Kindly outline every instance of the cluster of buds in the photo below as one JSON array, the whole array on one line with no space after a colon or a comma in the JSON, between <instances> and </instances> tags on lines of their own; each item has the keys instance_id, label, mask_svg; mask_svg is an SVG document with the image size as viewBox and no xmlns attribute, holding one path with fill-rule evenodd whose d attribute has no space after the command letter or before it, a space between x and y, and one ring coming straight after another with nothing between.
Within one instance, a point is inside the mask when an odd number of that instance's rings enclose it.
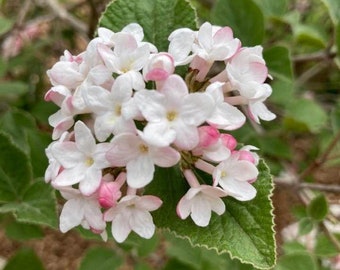
<instances>
[{"instance_id":1,"label":"cluster of buds","mask_svg":"<svg viewBox=\"0 0 340 270\"><path fill-rule=\"evenodd\" d=\"M52 142L45 151L50 162L44 178L67 199L60 214L60 231L65 232L79 225L107 238L106 225L111 222L112 236L119 242L123 242L132 230L143 238L151 238L156 229L150 212L161 208L162 200L156 196L142 194L146 186L152 181L157 167L167 168L178 166L188 184L188 190L177 204L177 215L184 220L190 215L194 223L203 227L209 224L212 211L221 216L226 211L222 197L230 196L242 201L252 200L257 194L252 184L258 176L258 155L252 151L258 149L249 145L239 148L236 139L226 132L242 127L246 120L246 115L238 108L242 107L253 121L270 120L276 117L263 103L271 93L271 88L265 81L269 74L262 55L262 47L242 47L240 40L234 37L230 27L220 27L205 23L196 31L185 28L175 30L169 37L169 52L158 52L154 45L143 41L144 35L142 27L134 22L117 33L105 28L98 28L98 36L90 41L85 51L76 56L67 51L47 73L53 86L45 95L45 99L58 105L60 109L48 119L53 129ZM197 177L198 170L211 175L211 183L200 183ZM190 65L184 79L174 72L179 65Z\"/></svg>"}]
</instances>

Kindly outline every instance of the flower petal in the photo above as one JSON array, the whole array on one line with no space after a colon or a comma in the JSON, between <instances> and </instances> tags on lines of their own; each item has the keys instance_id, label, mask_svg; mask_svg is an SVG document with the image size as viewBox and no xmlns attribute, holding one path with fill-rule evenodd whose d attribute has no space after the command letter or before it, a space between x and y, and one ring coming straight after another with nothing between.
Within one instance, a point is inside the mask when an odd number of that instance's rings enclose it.
<instances>
[{"instance_id":1,"label":"flower petal","mask_svg":"<svg viewBox=\"0 0 340 270\"><path fill-rule=\"evenodd\" d=\"M155 168L151 158L147 155L140 155L135 159L128 162L126 167L127 173L127 182L130 187L135 188L141 188L145 186L152 181L154 173Z\"/></svg>"},{"instance_id":2,"label":"flower petal","mask_svg":"<svg viewBox=\"0 0 340 270\"><path fill-rule=\"evenodd\" d=\"M71 199L64 204L60 217L60 223L59 225L60 231L64 233L80 224L84 216L83 200L79 199Z\"/></svg>"}]
</instances>

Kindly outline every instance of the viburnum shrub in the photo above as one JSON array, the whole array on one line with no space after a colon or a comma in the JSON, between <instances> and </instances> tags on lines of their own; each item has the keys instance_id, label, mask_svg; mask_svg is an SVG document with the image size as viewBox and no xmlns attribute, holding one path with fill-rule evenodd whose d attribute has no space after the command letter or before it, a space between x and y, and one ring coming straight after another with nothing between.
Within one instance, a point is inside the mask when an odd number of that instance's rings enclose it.
<instances>
[{"instance_id":1,"label":"viburnum shrub","mask_svg":"<svg viewBox=\"0 0 340 270\"><path fill-rule=\"evenodd\" d=\"M239 224L247 224L247 208L255 207L244 202L253 200L257 196L263 196L268 205L263 209L269 217L270 241L273 248L271 208L269 197L271 188L270 178L265 174L265 195L257 193L256 183L260 172L267 170L260 160L255 146L242 144L231 132L243 127L247 117L256 122L273 120L276 116L263 104L273 91L266 81L270 77L260 45L251 47L242 46L242 42L234 36L231 27L212 25L208 22L203 23L197 31L186 27L174 28L168 36L168 51L160 51L155 44L144 39L144 30L140 24L133 22L115 32L105 27L99 27L95 38L90 41L85 51L75 56L67 50L60 59L47 73L53 87L45 94L45 100L53 102L61 108L48 119L53 128L52 142L45 151L50 162L44 178L66 199L60 215L60 230L64 233L79 225L107 239L109 232L117 242L123 242L132 231L147 239L153 236L156 227L151 212L165 212L157 226L164 228L174 226L173 231L192 240L193 243L214 247L220 252L227 251L246 262L250 262L238 247L207 243L200 239L178 229L182 224L195 231L194 226L201 227L211 234L210 241L215 241L216 217L225 216L229 209L238 209L245 214ZM230 236L234 235L241 246L243 235L259 228L243 228L238 240L238 233L227 220L221 224L231 225L229 231L221 225L220 233ZM275 253L270 247L253 245L264 256ZM168 184L175 186L174 190L168 189ZM162 210L162 203L169 205ZM176 214L177 221L172 222Z\"/></svg>"}]
</instances>

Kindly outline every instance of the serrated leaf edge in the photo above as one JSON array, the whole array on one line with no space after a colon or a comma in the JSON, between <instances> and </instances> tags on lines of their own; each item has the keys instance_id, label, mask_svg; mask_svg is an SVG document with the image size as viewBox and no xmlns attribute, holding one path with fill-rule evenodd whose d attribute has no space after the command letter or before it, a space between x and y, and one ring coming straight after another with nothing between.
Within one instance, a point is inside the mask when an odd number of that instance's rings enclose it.
<instances>
[{"instance_id":1,"label":"serrated leaf edge","mask_svg":"<svg viewBox=\"0 0 340 270\"><path fill-rule=\"evenodd\" d=\"M274 246L274 254L275 256L273 265L272 265L268 267L257 266L253 263L252 262L248 262L244 260L238 256L233 255L229 250L223 250L219 251L216 247L209 247L208 245L202 244L195 244L191 241L190 237L177 234L176 231L172 230L168 227L158 228L160 230L164 230L172 234L176 237L181 239L185 239L189 241L189 242L192 247L203 247L207 249L208 250L215 250L218 255L220 255L226 253L230 256L231 259L237 259L242 263L251 265L257 269L272 269L277 263L277 244L275 240L275 236L276 232L274 228L275 228L275 224L274 219L275 218L274 211L274 206L272 201L271 198L273 194L275 187L273 180L273 176L269 173L269 168L265 162L262 162L266 169L267 173L270 177L271 185L271 189L269 190L269 194L267 198L270 202L271 209L270 213L272 217L272 223L271 230L273 238Z\"/></svg>"}]
</instances>

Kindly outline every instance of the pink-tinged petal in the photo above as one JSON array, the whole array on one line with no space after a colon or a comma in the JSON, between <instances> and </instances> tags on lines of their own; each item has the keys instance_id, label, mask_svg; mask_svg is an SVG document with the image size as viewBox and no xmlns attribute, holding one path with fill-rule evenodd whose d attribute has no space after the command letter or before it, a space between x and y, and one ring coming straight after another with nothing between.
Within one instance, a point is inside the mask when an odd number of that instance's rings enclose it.
<instances>
[{"instance_id":1,"label":"pink-tinged petal","mask_svg":"<svg viewBox=\"0 0 340 270\"><path fill-rule=\"evenodd\" d=\"M125 32L134 36L137 41L142 41L144 37L144 34L143 29L139 24L135 23L130 23L122 29L122 32Z\"/></svg>"},{"instance_id":2,"label":"pink-tinged petal","mask_svg":"<svg viewBox=\"0 0 340 270\"><path fill-rule=\"evenodd\" d=\"M195 93L187 95L183 99L183 104L180 110L180 115L184 122L189 125L193 125L197 126L201 124L206 121L206 120L211 114L214 109L214 102L212 98L208 94L204 93Z\"/></svg>"},{"instance_id":3,"label":"pink-tinged petal","mask_svg":"<svg viewBox=\"0 0 340 270\"><path fill-rule=\"evenodd\" d=\"M207 88L205 92L209 94L213 99L216 105L217 104L224 102L223 87L224 84L225 86L225 83L217 82L213 82L215 83L210 84Z\"/></svg>"},{"instance_id":4,"label":"pink-tinged petal","mask_svg":"<svg viewBox=\"0 0 340 270\"><path fill-rule=\"evenodd\" d=\"M102 59L106 67L112 72L116 72L118 71L117 62L117 57L116 57L111 49L105 45L99 43L97 46L97 48L98 52Z\"/></svg>"},{"instance_id":5,"label":"pink-tinged petal","mask_svg":"<svg viewBox=\"0 0 340 270\"><path fill-rule=\"evenodd\" d=\"M124 76L120 75L122 76L118 76L115 81L112 88L112 98L115 102L116 103L122 104L122 103L127 101L131 98L132 94L132 86L131 81L126 79L126 76L122 75Z\"/></svg>"},{"instance_id":6,"label":"pink-tinged petal","mask_svg":"<svg viewBox=\"0 0 340 270\"><path fill-rule=\"evenodd\" d=\"M198 194L195 198L193 202L191 207L192 211L191 213L191 217L195 223L197 225L201 227L206 227L209 223L211 216L211 208L209 202L205 197L200 194Z\"/></svg>"},{"instance_id":7,"label":"pink-tinged petal","mask_svg":"<svg viewBox=\"0 0 340 270\"><path fill-rule=\"evenodd\" d=\"M80 166L70 169L65 169L53 180L52 184L58 186L62 187L63 186L70 186L74 184L78 183L84 179L84 170L86 169L85 166Z\"/></svg>"},{"instance_id":8,"label":"pink-tinged petal","mask_svg":"<svg viewBox=\"0 0 340 270\"><path fill-rule=\"evenodd\" d=\"M57 62L51 69L47 71L47 74L50 79L51 83L54 85L64 85L69 88L74 89L84 80L84 78L83 74L79 73L78 70L78 64L74 62L70 62L62 61L61 62Z\"/></svg>"},{"instance_id":9,"label":"pink-tinged petal","mask_svg":"<svg viewBox=\"0 0 340 270\"><path fill-rule=\"evenodd\" d=\"M215 212L216 214L221 215L224 213L226 208L224 203L222 199L218 198L215 198L211 200L210 203L211 210Z\"/></svg>"},{"instance_id":10,"label":"pink-tinged petal","mask_svg":"<svg viewBox=\"0 0 340 270\"><path fill-rule=\"evenodd\" d=\"M224 102L224 103L219 104L215 109L212 114L207 120L207 122L211 125L213 125L221 129L228 130L232 130L236 129L240 127L245 123L246 119L246 118L242 112L237 108L229 104Z\"/></svg>"},{"instance_id":11,"label":"pink-tinged petal","mask_svg":"<svg viewBox=\"0 0 340 270\"><path fill-rule=\"evenodd\" d=\"M206 51L210 51L212 47L212 27L210 23L206 22L200 26L198 33L198 39L199 43Z\"/></svg>"},{"instance_id":12,"label":"pink-tinged petal","mask_svg":"<svg viewBox=\"0 0 340 270\"><path fill-rule=\"evenodd\" d=\"M83 195L88 196L92 195L99 187L102 174L100 170L97 170L93 168L90 168L86 170L86 173L84 179L81 180L79 184L79 189Z\"/></svg>"},{"instance_id":13,"label":"pink-tinged petal","mask_svg":"<svg viewBox=\"0 0 340 270\"><path fill-rule=\"evenodd\" d=\"M155 169L154 164L151 159L148 155L140 155L135 159L128 162L126 167L127 173L127 183L130 187L135 188L141 188L145 186L151 182L153 178L154 172Z\"/></svg>"},{"instance_id":14,"label":"pink-tinged petal","mask_svg":"<svg viewBox=\"0 0 340 270\"><path fill-rule=\"evenodd\" d=\"M234 162L230 167L228 172L227 173L227 174L233 175L231 176L239 181L247 181L253 179L257 177L259 172L255 165L248 161L242 160L240 161Z\"/></svg>"},{"instance_id":15,"label":"pink-tinged petal","mask_svg":"<svg viewBox=\"0 0 340 270\"><path fill-rule=\"evenodd\" d=\"M84 214L85 218L89 224L91 228L97 231L101 231L105 229L106 225L106 223L103 219L103 215L101 211L100 212L100 207L97 202L93 200L94 201L89 202L88 201L84 210Z\"/></svg>"},{"instance_id":16,"label":"pink-tinged petal","mask_svg":"<svg viewBox=\"0 0 340 270\"><path fill-rule=\"evenodd\" d=\"M224 160L230 156L230 150L221 143L217 143L215 147L215 145L209 148L203 150L203 153L204 157L215 162L220 162Z\"/></svg>"},{"instance_id":17,"label":"pink-tinged petal","mask_svg":"<svg viewBox=\"0 0 340 270\"><path fill-rule=\"evenodd\" d=\"M140 140L137 136L137 135L129 133L123 133L114 137L114 138L111 143L111 148L109 148L107 153L106 156L107 160L111 163L112 166L126 166L127 162L131 160L136 158L139 154L139 146Z\"/></svg>"},{"instance_id":18,"label":"pink-tinged petal","mask_svg":"<svg viewBox=\"0 0 340 270\"><path fill-rule=\"evenodd\" d=\"M227 180L229 181L222 181L219 183L226 192L231 196L237 199L237 200L244 201L252 200L256 195L256 190L251 184L247 182L243 182L232 179Z\"/></svg>"},{"instance_id":19,"label":"pink-tinged petal","mask_svg":"<svg viewBox=\"0 0 340 270\"><path fill-rule=\"evenodd\" d=\"M257 102L249 104L249 108L250 112L253 117L253 118L257 123L261 122L259 120L259 118L266 121L270 121L276 118L276 115L270 111L268 109L264 103L262 102Z\"/></svg>"},{"instance_id":20,"label":"pink-tinged petal","mask_svg":"<svg viewBox=\"0 0 340 270\"><path fill-rule=\"evenodd\" d=\"M96 145L95 140L90 129L82 122L81 121L77 121L74 128L75 132L75 142L77 146L78 149L82 152L90 156L91 156L95 149Z\"/></svg>"},{"instance_id":21,"label":"pink-tinged petal","mask_svg":"<svg viewBox=\"0 0 340 270\"><path fill-rule=\"evenodd\" d=\"M165 106L166 102L166 97L162 94L153 90L142 90L138 92L137 92L134 97L135 102L141 112L146 119L147 121L158 122L165 118L166 114Z\"/></svg>"},{"instance_id":22,"label":"pink-tinged petal","mask_svg":"<svg viewBox=\"0 0 340 270\"><path fill-rule=\"evenodd\" d=\"M151 211L157 210L162 204L163 203L161 199L155 196L149 195L144 195L139 198L137 204L136 202L136 207L142 210L143 209L150 212Z\"/></svg>"},{"instance_id":23,"label":"pink-tinged petal","mask_svg":"<svg viewBox=\"0 0 340 270\"><path fill-rule=\"evenodd\" d=\"M174 142L176 146L183 150L191 150L197 146L199 142L199 136L198 132L197 127L184 124L182 121L177 121L175 126L174 128L176 132L176 138Z\"/></svg>"},{"instance_id":24,"label":"pink-tinged petal","mask_svg":"<svg viewBox=\"0 0 340 270\"><path fill-rule=\"evenodd\" d=\"M107 160L106 155L111 146L111 143L100 143L98 144L97 144L94 152L92 156L94 161L93 167L98 169L102 169L107 168L111 166L110 162Z\"/></svg>"},{"instance_id":25,"label":"pink-tinged petal","mask_svg":"<svg viewBox=\"0 0 340 270\"><path fill-rule=\"evenodd\" d=\"M133 70L131 70L119 76L127 80L131 83L133 89L137 91L145 89L145 83L142 75L140 72Z\"/></svg>"},{"instance_id":26,"label":"pink-tinged petal","mask_svg":"<svg viewBox=\"0 0 340 270\"><path fill-rule=\"evenodd\" d=\"M213 39L214 43L217 44L225 44L230 42L233 38L233 32L231 28L229 27L222 27L214 34Z\"/></svg>"},{"instance_id":27,"label":"pink-tinged petal","mask_svg":"<svg viewBox=\"0 0 340 270\"><path fill-rule=\"evenodd\" d=\"M59 225L60 231L64 233L77 226L81 224L84 214L83 201L80 199L71 199L64 204L60 217L60 223Z\"/></svg>"},{"instance_id":28,"label":"pink-tinged petal","mask_svg":"<svg viewBox=\"0 0 340 270\"><path fill-rule=\"evenodd\" d=\"M167 122L168 121L160 121L162 122L154 123L148 123L146 127L145 127L143 131L145 135L144 138L145 140L148 144L160 147L166 147L170 145L176 138L176 131L172 128L171 128Z\"/></svg>"},{"instance_id":29,"label":"pink-tinged petal","mask_svg":"<svg viewBox=\"0 0 340 270\"><path fill-rule=\"evenodd\" d=\"M149 50L149 46L146 44L144 44L144 45L137 48L133 53L133 62L131 65L131 70L139 71L140 70L146 65L149 59L150 54Z\"/></svg>"},{"instance_id":30,"label":"pink-tinged petal","mask_svg":"<svg viewBox=\"0 0 340 270\"><path fill-rule=\"evenodd\" d=\"M175 61L182 64L187 64L186 59L191 51L195 38L195 34L194 33L191 29L186 28L182 28L176 30L170 34L169 38L170 42L168 52L174 57Z\"/></svg>"},{"instance_id":31,"label":"pink-tinged petal","mask_svg":"<svg viewBox=\"0 0 340 270\"><path fill-rule=\"evenodd\" d=\"M124 214L122 213L118 213L115 217L112 223L111 231L113 236L118 243L121 243L125 241L129 234L130 234L131 230L130 221L129 223L130 216L128 213Z\"/></svg>"},{"instance_id":32,"label":"pink-tinged petal","mask_svg":"<svg viewBox=\"0 0 340 270\"><path fill-rule=\"evenodd\" d=\"M150 153L151 157L153 161L157 166L164 167L171 167L178 163L181 157L180 156L179 152L174 149L170 147L164 147L160 148L157 148L153 149L152 153Z\"/></svg>"},{"instance_id":33,"label":"pink-tinged petal","mask_svg":"<svg viewBox=\"0 0 340 270\"><path fill-rule=\"evenodd\" d=\"M109 112L102 115L96 116L94 126L94 132L98 141L102 142L106 140L113 132L115 125L117 122L117 117L114 112Z\"/></svg>"},{"instance_id":34,"label":"pink-tinged petal","mask_svg":"<svg viewBox=\"0 0 340 270\"><path fill-rule=\"evenodd\" d=\"M46 102L47 101L51 101L53 102L60 107L62 103L66 97L71 95L71 91L69 89L62 85L58 85L53 87L46 93L44 98Z\"/></svg>"},{"instance_id":35,"label":"pink-tinged petal","mask_svg":"<svg viewBox=\"0 0 340 270\"><path fill-rule=\"evenodd\" d=\"M150 239L153 235L155 231L155 225L154 225L152 217L150 213L146 211L134 210L133 213L130 218L130 223L131 229L135 232L140 236L147 239Z\"/></svg>"},{"instance_id":36,"label":"pink-tinged petal","mask_svg":"<svg viewBox=\"0 0 340 270\"><path fill-rule=\"evenodd\" d=\"M84 99L86 104L90 107L93 112L97 113L101 113L107 111L108 109L113 107L113 103L110 92L107 90L99 86L93 86L86 88L86 89L83 94Z\"/></svg>"},{"instance_id":37,"label":"pink-tinged petal","mask_svg":"<svg viewBox=\"0 0 340 270\"><path fill-rule=\"evenodd\" d=\"M115 55L120 56L124 54L128 54L131 53L138 48L137 42L134 36L128 33L119 32L114 35L113 40L115 42L114 53Z\"/></svg>"},{"instance_id":38,"label":"pink-tinged petal","mask_svg":"<svg viewBox=\"0 0 340 270\"><path fill-rule=\"evenodd\" d=\"M105 43L109 43L111 41L114 34L114 32L109 29L108 29L104 27L99 27L97 31L98 32L98 36L103 39Z\"/></svg>"},{"instance_id":39,"label":"pink-tinged petal","mask_svg":"<svg viewBox=\"0 0 340 270\"><path fill-rule=\"evenodd\" d=\"M78 164L83 162L85 158L84 154L78 150L77 146L74 142L66 141L67 142L57 143L51 146L51 151L52 154L59 163L66 169L76 167Z\"/></svg>"},{"instance_id":40,"label":"pink-tinged petal","mask_svg":"<svg viewBox=\"0 0 340 270\"><path fill-rule=\"evenodd\" d=\"M161 68L153 68L145 75L145 79L148 81L150 80L155 81L159 81L167 79L169 75L169 73L165 70Z\"/></svg>"},{"instance_id":41,"label":"pink-tinged petal","mask_svg":"<svg viewBox=\"0 0 340 270\"><path fill-rule=\"evenodd\" d=\"M253 80L259 83L263 83L266 79L268 75L268 69L265 64L254 62L249 64L249 67L251 71L252 77L253 75Z\"/></svg>"},{"instance_id":42,"label":"pink-tinged petal","mask_svg":"<svg viewBox=\"0 0 340 270\"><path fill-rule=\"evenodd\" d=\"M185 197L187 196L183 196L177 205L176 210L177 215L182 219L185 219L190 215L191 211L191 206L192 202Z\"/></svg>"},{"instance_id":43,"label":"pink-tinged petal","mask_svg":"<svg viewBox=\"0 0 340 270\"><path fill-rule=\"evenodd\" d=\"M222 197L226 197L228 194L222 189L218 187L215 187L207 185L201 185L200 187L201 191L203 194L212 198Z\"/></svg>"},{"instance_id":44,"label":"pink-tinged petal","mask_svg":"<svg viewBox=\"0 0 340 270\"><path fill-rule=\"evenodd\" d=\"M101 85L108 81L112 78L112 73L105 65L101 64L94 67L89 71L87 79L89 80L96 85Z\"/></svg>"},{"instance_id":45,"label":"pink-tinged petal","mask_svg":"<svg viewBox=\"0 0 340 270\"><path fill-rule=\"evenodd\" d=\"M163 87L159 91L165 95L166 95L167 99L169 99L171 103L176 103L187 95L188 95L188 89L184 81L179 75L173 74L174 75L170 75L164 83Z\"/></svg>"}]
</instances>

